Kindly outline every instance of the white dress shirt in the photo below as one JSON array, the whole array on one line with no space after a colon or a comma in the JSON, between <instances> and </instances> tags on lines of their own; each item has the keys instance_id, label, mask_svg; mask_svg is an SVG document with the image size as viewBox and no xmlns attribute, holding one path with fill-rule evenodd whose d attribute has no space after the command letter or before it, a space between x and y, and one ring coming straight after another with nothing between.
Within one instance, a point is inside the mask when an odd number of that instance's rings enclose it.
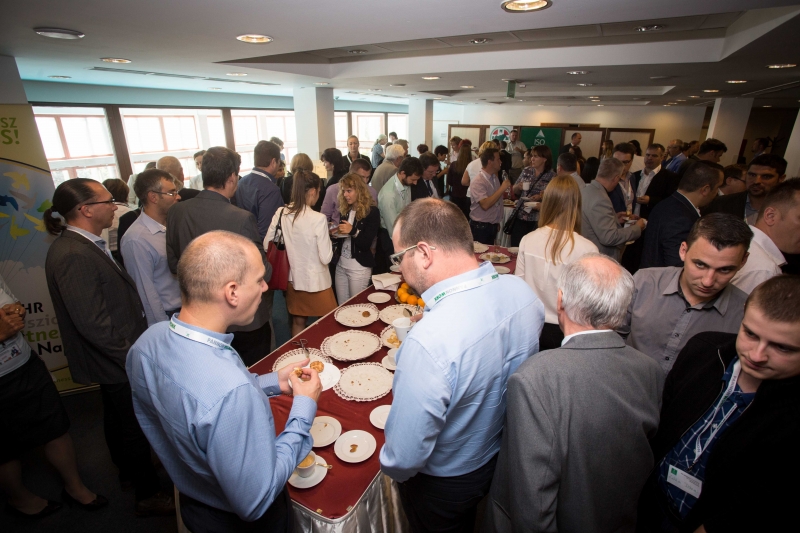
<instances>
[{"instance_id":1,"label":"white dress shirt","mask_svg":"<svg viewBox=\"0 0 800 533\"><path fill-rule=\"evenodd\" d=\"M646 167L641 170L641 175L638 187L635 193L637 197L645 196L647 190L655 175L659 173L661 169L661 164L652 171L648 173ZM641 204L636 203L634 207L634 214L639 216L640 212Z\"/></svg>"},{"instance_id":2,"label":"white dress shirt","mask_svg":"<svg viewBox=\"0 0 800 533\"><path fill-rule=\"evenodd\" d=\"M749 255L746 263L736 274L730 282L749 295L755 287L767 280L782 273L781 266L787 263L782 253L768 235L756 227L750 226L754 235L749 250Z\"/></svg>"},{"instance_id":3,"label":"white dress shirt","mask_svg":"<svg viewBox=\"0 0 800 533\"><path fill-rule=\"evenodd\" d=\"M587 330L581 331L565 336L561 343L562 348L571 338L581 335L600 333L605 333L613 330L597 330L593 329L591 330Z\"/></svg>"}]
</instances>

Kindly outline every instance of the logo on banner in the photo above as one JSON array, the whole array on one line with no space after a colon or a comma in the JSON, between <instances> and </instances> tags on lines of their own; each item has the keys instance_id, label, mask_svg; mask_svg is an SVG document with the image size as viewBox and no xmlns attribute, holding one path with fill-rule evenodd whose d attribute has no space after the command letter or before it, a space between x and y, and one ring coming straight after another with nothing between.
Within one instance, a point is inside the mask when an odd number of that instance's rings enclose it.
<instances>
[{"instance_id":1,"label":"logo on banner","mask_svg":"<svg viewBox=\"0 0 800 533\"><path fill-rule=\"evenodd\" d=\"M540 129L534 140L534 146L542 146L546 144L546 138L544 132Z\"/></svg>"},{"instance_id":2,"label":"logo on banner","mask_svg":"<svg viewBox=\"0 0 800 533\"><path fill-rule=\"evenodd\" d=\"M489 137L489 139L509 140L510 136L511 128L506 126L496 126L491 129Z\"/></svg>"}]
</instances>

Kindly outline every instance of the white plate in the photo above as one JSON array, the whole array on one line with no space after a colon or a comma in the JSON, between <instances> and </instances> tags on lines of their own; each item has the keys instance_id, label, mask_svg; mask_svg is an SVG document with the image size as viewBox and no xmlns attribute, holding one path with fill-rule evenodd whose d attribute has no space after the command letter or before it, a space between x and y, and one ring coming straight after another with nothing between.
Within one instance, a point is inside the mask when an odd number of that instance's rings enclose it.
<instances>
[{"instance_id":1,"label":"white plate","mask_svg":"<svg viewBox=\"0 0 800 533\"><path fill-rule=\"evenodd\" d=\"M541 202L538 202L530 201L528 202L524 202L524 206L528 208L532 208L539 207L541 204Z\"/></svg>"},{"instance_id":2,"label":"white plate","mask_svg":"<svg viewBox=\"0 0 800 533\"><path fill-rule=\"evenodd\" d=\"M474 252L477 253L483 253L487 251L489 249L487 245L474 241L473 245L474 247Z\"/></svg>"},{"instance_id":3,"label":"white plate","mask_svg":"<svg viewBox=\"0 0 800 533\"><path fill-rule=\"evenodd\" d=\"M284 354L277 359L273 365L272 372L275 372L282 368L292 363L300 362L307 358L303 350L301 349L295 349ZM326 364L331 362L330 358L325 355L319 350L315 348L307 348L309 354L308 358L312 361L320 361Z\"/></svg>"},{"instance_id":4,"label":"white plate","mask_svg":"<svg viewBox=\"0 0 800 533\"><path fill-rule=\"evenodd\" d=\"M379 316L380 320L389 325L397 318L405 317L406 315L403 310L408 308L411 312L412 316L423 312L415 306L404 304L398 304L385 307L385 308L380 311Z\"/></svg>"},{"instance_id":5,"label":"white plate","mask_svg":"<svg viewBox=\"0 0 800 533\"><path fill-rule=\"evenodd\" d=\"M391 356L387 355L382 359L381 364L383 367L390 371L395 371L396 369L396 361L392 363L392 359Z\"/></svg>"},{"instance_id":6,"label":"white plate","mask_svg":"<svg viewBox=\"0 0 800 533\"><path fill-rule=\"evenodd\" d=\"M346 327L363 327L373 323L378 320L379 310L374 304L354 304L340 307L335 311L334 316L335 320ZM367 316L363 315L367 312Z\"/></svg>"},{"instance_id":7,"label":"white plate","mask_svg":"<svg viewBox=\"0 0 800 533\"><path fill-rule=\"evenodd\" d=\"M334 387L338 382L341 376L341 370L330 362L326 362L322 373L319 373L320 380L322 387L322 391L328 390ZM292 388L292 382L288 380L289 387Z\"/></svg>"},{"instance_id":8,"label":"white plate","mask_svg":"<svg viewBox=\"0 0 800 533\"><path fill-rule=\"evenodd\" d=\"M288 481L293 487L300 489L310 488L320 483L327 476L328 469L322 466L317 466L311 476L304 478L299 476L296 471L292 473ZM320 455L316 455L316 460L318 464L327 465L327 461Z\"/></svg>"},{"instance_id":9,"label":"white plate","mask_svg":"<svg viewBox=\"0 0 800 533\"><path fill-rule=\"evenodd\" d=\"M389 267L390 271L397 273L400 272L400 267L397 265L392 265Z\"/></svg>"},{"instance_id":10,"label":"white plate","mask_svg":"<svg viewBox=\"0 0 800 533\"><path fill-rule=\"evenodd\" d=\"M333 417L325 416L319 416L314 419L310 432L313 439L313 447L317 448L329 445L337 440L342 432L342 427L339 421Z\"/></svg>"},{"instance_id":11,"label":"white plate","mask_svg":"<svg viewBox=\"0 0 800 533\"><path fill-rule=\"evenodd\" d=\"M518 254L519 250L519 248L517 247L509 247L508 250L509 253L514 254Z\"/></svg>"},{"instance_id":12,"label":"white plate","mask_svg":"<svg viewBox=\"0 0 800 533\"><path fill-rule=\"evenodd\" d=\"M372 401L383 397L391 392L394 375L378 363L354 363L342 371L342 376L339 382L334 388L334 392L343 399L353 401Z\"/></svg>"},{"instance_id":13,"label":"white plate","mask_svg":"<svg viewBox=\"0 0 800 533\"><path fill-rule=\"evenodd\" d=\"M384 405L377 407L370 413L369 417L370 421L373 425L379 429L384 429L387 420L391 409L391 404L389 405Z\"/></svg>"},{"instance_id":14,"label":"white plate","mask_svg":"<svg viewBox=\"0 0 800 533\"><path fill-rule=\"evenodd\" d=\"M354 430L342 434L337 440L334 447L334 452L342 461L350 463L356 463L361 462L367 459L375 452L377 445L375 438L370 433L360 430ZM352 446L356 446L355 450L351 452Z\"/></svg>"},{"instance_id":15,"label":"white plate","mask_svg":"<svg viewBox=\"0 0 800 533\"><path fill-rule=\"evenodd\" d=\"M321 351L328 356L341 361L355 361L367 358L377 351L381 348L381 342L379 337L372 333L361 330L348 330L326 338L321 344Z\"/></svg>"},{"instance_id":16,"label":"white plate","mask_svg":"<svg viewBox=\"0 0 800 533\"><path fill-rule=\"evenodd\" d=\"M494 266L495 269L498 274L508 274L511 272L509 268L501 266Z\"/></svg>"},{"instance_id":17,"label":"white plate","mask_svg":"<svg viewBox=\"0 0 800 533\"><path fill-rule=\"evenodd\" d=\"M488 253L488 252L480 255L479 258L485 261L489 261L493 263L506 263L511 261L510 257L504 253L500 252L494 252Z\"/></svg>"},{"instance_id":18,"label":"white plate","mask_svg":"<svg viewBox=\"0 0 800 533\"><path fill-rule=\"evenodd\" d=\"M395 332L393 326L388 326L383 329L380 335L382 345L390 349L394 349L399 348L399 344L395 345L388 342L388 338Z\"/></svg>"},{"instance_id":19,"label":"white plate","mask_svg":"<svg viewBox=\"0 0 800 533\"><path fill-rule=\"evenodd\" d=\"M385 303L391 300L391 295L385 292L376 292L368 295L367 299L371 302L379 304L381 303Z\"/></svg>"}]
</instances>

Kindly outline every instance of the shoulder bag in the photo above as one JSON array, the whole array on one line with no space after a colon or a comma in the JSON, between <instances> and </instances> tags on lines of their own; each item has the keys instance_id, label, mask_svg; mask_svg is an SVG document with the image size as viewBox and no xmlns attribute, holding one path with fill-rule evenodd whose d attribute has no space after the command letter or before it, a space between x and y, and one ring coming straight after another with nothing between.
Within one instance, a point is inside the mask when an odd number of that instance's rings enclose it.
<instances>
[{"instance_id":1,"label":"shoulder bag","mask_svg":"<svg viewBox=\"0 0 800 533\"><path fill-rule=\"evenodd\" d=\"M290 267L282 231L282 219L284 208L281 208L278 222L273 240L269 242L267 253L267 258L273 269L272 275L269 282L269 288L277 290L287 290Z\"/></svg>"}]
</instances>

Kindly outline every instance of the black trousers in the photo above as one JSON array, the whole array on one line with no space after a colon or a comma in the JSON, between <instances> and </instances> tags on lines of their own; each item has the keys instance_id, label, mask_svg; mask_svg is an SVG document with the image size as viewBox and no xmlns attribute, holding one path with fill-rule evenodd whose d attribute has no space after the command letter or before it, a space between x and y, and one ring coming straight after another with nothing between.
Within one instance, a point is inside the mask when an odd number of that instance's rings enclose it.
<instances>
[{"instance_id":1,"label":"black trousers","mask_svg":"<svg viewBox=\"0 0 800 533\"><path fill-rule=\"evenodd\" d=\"M263 326L253 331L246 332L240 331L234 332L234 336L231 345L237 352L246 366L250 366L267 356L270 352L270 348L271 334L269 322L266 322Z\"/></svg>"},{"instance_id":2,"label":"black trousers","mask_svg":"<svg viewBox=\"0 0 800 533\"><path fill-rule=\"evenodd\" d=\"M160 490L157 474L151 460L150 445L140 427L133 408L131 388L128 382L116 384L105 384L100 386L104 409L104 430L106 442L113 462L119 470L120 480L130 480L135 488L135 496L137 501L149 498Z\"/></svg>"},{"instance_id":3,"label":"black trousers","mask_svg":"<svg viewBox=\"0 0 800 533\"><path fill-rule=\"evenodd\" d=\"M456 197L451 194L450 199L453 203L455 203L464 214L468 221L470 217L470 211L471 203L470 198L464 197Z\"/></svg>"},{"instance_id":4,"label":"black trousers","mask_svg":"<svg viewBox=\"0 0 800 533\"><path fill-rule=\"evenodd\" d=\"M564 339L564 335L560 328L557 324L553 324L545 323L542 330L539 340L539 351L561 348L561 343Z\"/></svg>"},{"instance_id":5,"label":"black trousers","mask_svg":"<svg viewBox=\"0 0 800 533\"><path fill-rule=\"evenodd\" d=\"M470 220L470 227L474 241L487 245L494 245L499 229L498 224L480 222L478 221Z\"/></svg>"},{"instance_id":6,"label":"black trousers","mask_svg":"<svg viewBox=\"0 0 800 533\"><path fill-rule=\"evenodd\" d=\"M288 491L284 488L273 503L261 517L252 522L246 522L233 513L217 509L180 493L180 508L181 516L187 528L194 533L231 533L248 532L271 533L292 533L293 513Z\"/></svg>"},{"instance_id":7,"label":"black trousers","mask_svg":"<svg viewBox=\"0 0 800 533\"><path fill-rule=\"evenodd\" d=\"M517 219L512 230L510 238L510 247L518 247L523 237L529 233L536 230L538 227L538 221L528 221Z\"/></svg>"},{"instance_id":8,"label":"black trousers","mask_svg":"<svg viewBox=\"0 0 800 533\"><path fill-rule=\"evenodd\" d=\"M420 473L398 485L401 501L412 531L416 533L424 532L473 533L477 509L479 503L489 491L497 460L496 455L485 465L470 473L453 477L436 477Z\"/></svg>"}]
</instances>

